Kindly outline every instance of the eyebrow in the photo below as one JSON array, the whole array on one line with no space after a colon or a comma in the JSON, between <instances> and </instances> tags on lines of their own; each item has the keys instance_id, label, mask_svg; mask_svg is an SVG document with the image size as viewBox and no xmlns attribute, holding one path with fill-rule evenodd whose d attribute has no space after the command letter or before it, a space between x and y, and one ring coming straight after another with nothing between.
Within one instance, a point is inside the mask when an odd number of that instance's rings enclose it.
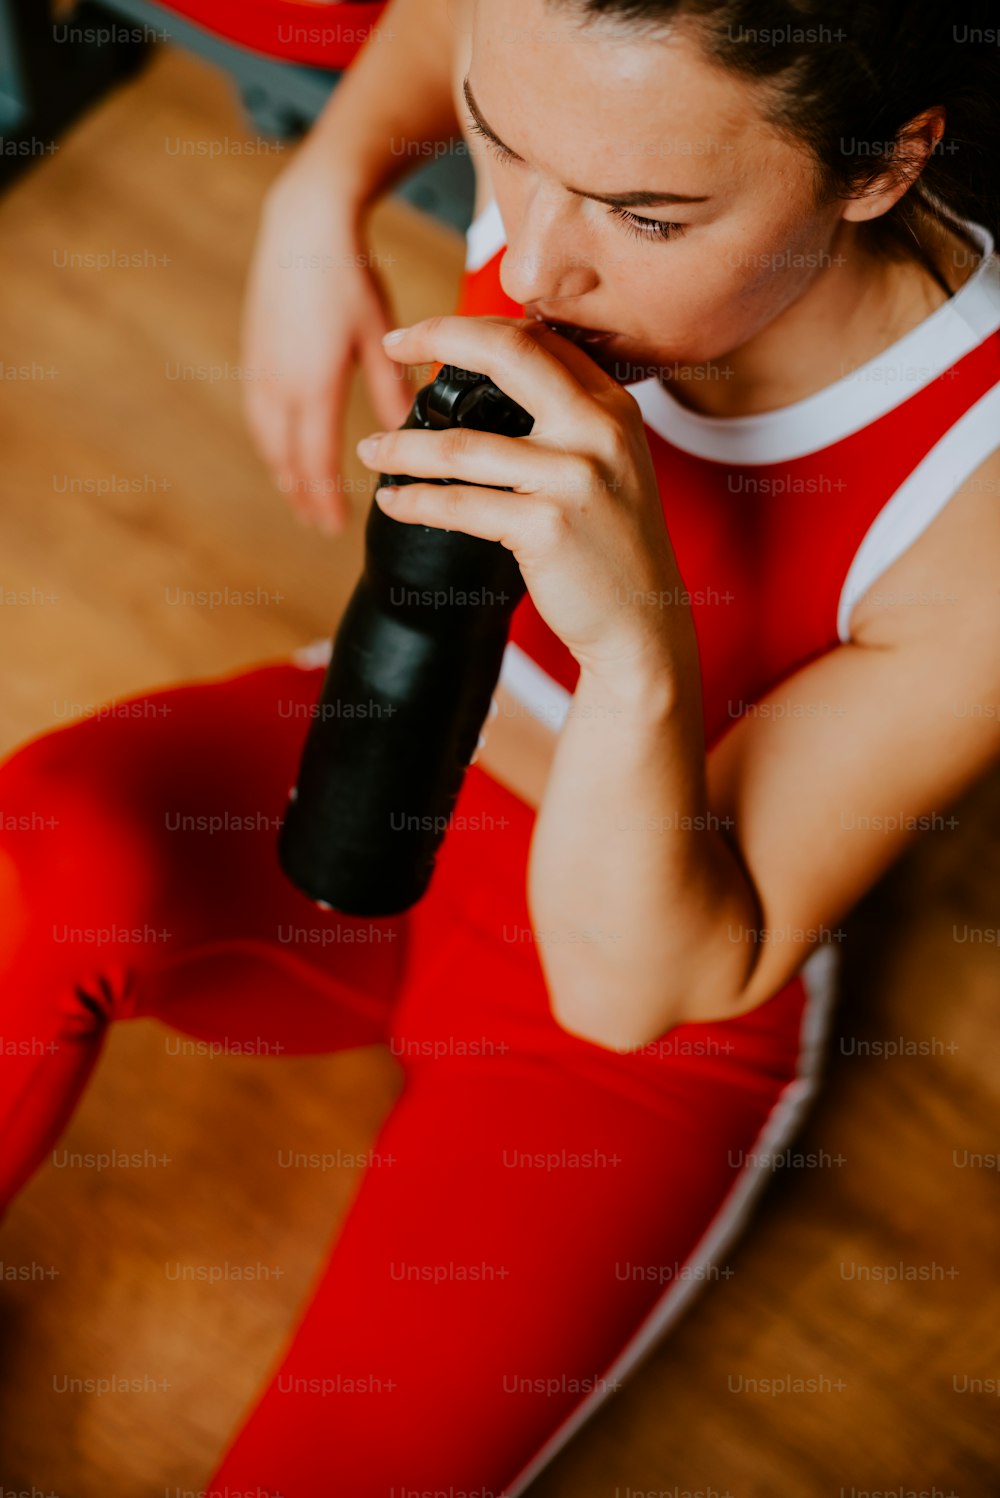
<instances>
[{"instance_id":1,"label":"eyebrow","mask_svg":"<svg viewBox=\"0 0 1000 1498\"><path fill-rule=\"evenodd\" d=\"M664 206L682 203L699 203L710 200L705 196L693 196L647 190L638 190L608 195L588 192L567 185L567 192L619 208ZM484 118L475 101L468 77L463 79L463 90L467 106L480 131L505 152L518 161L524 160L501 139Z\"/></svg>"}]
</instances>

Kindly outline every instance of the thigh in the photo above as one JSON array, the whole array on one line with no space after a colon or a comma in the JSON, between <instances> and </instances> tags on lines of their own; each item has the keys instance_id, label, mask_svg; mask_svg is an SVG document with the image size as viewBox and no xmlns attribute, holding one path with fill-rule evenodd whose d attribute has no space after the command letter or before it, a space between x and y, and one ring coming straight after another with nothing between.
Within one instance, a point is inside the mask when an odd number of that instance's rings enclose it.
<instances>
[{"instance_id":1,"label":"thigh","mask_svg":"<svg viewBox=\"0 0 1000 1498\"><path fill-rule=\"evenodd\" d=\"M357 1198L311 1299L249 1420L231 1443L208 1491L222 1493L257 1483L293 1498L382 1498L394 1489L517 1492L618 1384L718 1265L767 1175L768 1160L790 1139L812 1090L819 1021L833 990L796 981L755 1012L723 1024L682 1026L643 1050L620 1055L565 1033L553 1022L533 944L498 938L498 922L512 935L523 917L521 863L530 826L508 793L473 776L459 806L485 814L460 826L444 857L440 890L469 892L445 929L428 900L413 935L420 952L393 1013L390 1043L404 1065L404 1089L382 1131ZM494 882L471 874L488 866Z\"/></svg>"},{"instance_id":2,"label":"thigh","mask_svg":"<svg viewBox=\"0 0 1000 1498\"><path fill-rule=\"evenodd\" d=\"M322 672L282 660L224 676L177 685L105 704L97 714L32 739L0 766L0 878L9 897L0 926L0 960L6 960L11 986L30 1002L30 992L80 989L113 1018L150 1013L204 1037L261 1033L261 1022L296 1050L384 1038L387 1011L404 967L406 917L371 922L321 910L286 879L277 861L277 835Z\"/></svg>"},{"instance_id":3,"label":"thigh","mask_svg":"<svg viewBox=\"0 0 1000 1498\"><path fill-rule=\"evenodd\" d=\"M510 1483L553 1450L622 1380L726 1245L717 1240L713 1257L698 1259L697 1245L735 1202L740 1157L758 1138L766 1113L761 1095L700 1079L655 1112L563 1070L510 1055L481 1066L440 1062L410 1079L377 1143L360 1192L307 1310L261 1399L207 1488L210 1493L246 1490L255 1483L293 1498L381 1498L395 1490L511 1492Z\"/></svg>"}]
</instances>

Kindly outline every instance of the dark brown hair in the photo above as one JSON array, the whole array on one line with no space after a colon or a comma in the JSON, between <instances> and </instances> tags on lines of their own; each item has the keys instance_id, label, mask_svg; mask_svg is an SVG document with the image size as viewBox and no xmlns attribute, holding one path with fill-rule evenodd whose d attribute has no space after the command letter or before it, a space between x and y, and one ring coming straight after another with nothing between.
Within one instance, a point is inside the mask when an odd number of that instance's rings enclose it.
<instances>
[{"instance_id":1,"label":"dark brown hair","mask_svg":"<svg viewBox=\"0 0 1000 1498\"><path fill-rule=\"evenodd\" d=\"M575 9L585 24L604 20L655 35L675 26L690 29L711 60L761 86L764 117L810 149L817 166L817 199L860 195L886 170L912 176L912 166L899 148L908 121L935 104L946 110L945 132L912 185L889 211L864 226L872 247L888 254L902 240L913 245L920 220L972 220L986 227L1000 245L1000 16L994 0L762 0L549 0L550 5Z\"/></svg>"}]
</instances>

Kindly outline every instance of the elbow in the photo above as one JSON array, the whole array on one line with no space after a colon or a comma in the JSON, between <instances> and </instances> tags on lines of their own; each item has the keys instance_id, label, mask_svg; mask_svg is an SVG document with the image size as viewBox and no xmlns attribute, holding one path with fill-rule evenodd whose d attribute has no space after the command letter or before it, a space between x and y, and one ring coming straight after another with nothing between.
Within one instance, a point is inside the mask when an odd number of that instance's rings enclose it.
<instances>
[{"instance_id":1,"label":"elbow","mask_svg":"<svg viewBox=\"0 0 1000 1498\"><path fill-rule=\"evenodd\" d=\"M662 1039L667 1030L681 1022L680 1018L665 1017L654 1021L648 1018L643 1022L640 1016L628 1013L621 1005L581 1001L578 996L574 1002L558 1001L550 993L550 1008L557 1025L565 1032L588 1043L618 1054L625 1054L638 1051Z\"/></svg>"},{"instance_id":2,"label":"elbow","mask_svg":"<svg viewBox=\"0 0 1000 1498\"><path fill-rule=\"evenodd\" d=\"M683 997L670 998L660 989L644 1003L633 1002L628 1008L619 1000L609 1002L606 995L593 997L577 992L569 999L550 994L550 1011L561 1029L587 1042L618 1053L634 1052L660 1045L671 1031L684 1024L719 1022L730 1020L757 1006L762 1000L753 984L737 993L717 981L702 991L688 984Z\"/></svg>"}]
</instances>

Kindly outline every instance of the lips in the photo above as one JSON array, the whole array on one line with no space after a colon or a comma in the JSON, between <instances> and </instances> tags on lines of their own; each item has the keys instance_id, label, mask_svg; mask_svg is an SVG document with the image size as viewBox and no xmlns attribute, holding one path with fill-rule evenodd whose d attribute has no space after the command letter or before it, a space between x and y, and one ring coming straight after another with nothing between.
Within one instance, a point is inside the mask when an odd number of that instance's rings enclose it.
<instances>
[{"instance_id":1,"label":"lips","mask_svg":"<svg viewBox=\"0 0 1000 1498\"><path fill-rule=\"evenodd\" d=\"M539 321L544 321L548 327L577 345L588 345L604 343L617 335L612 331L590 328L583 326L541 317L539 314L535 314Z\"/></svg>"}]
</instances>

